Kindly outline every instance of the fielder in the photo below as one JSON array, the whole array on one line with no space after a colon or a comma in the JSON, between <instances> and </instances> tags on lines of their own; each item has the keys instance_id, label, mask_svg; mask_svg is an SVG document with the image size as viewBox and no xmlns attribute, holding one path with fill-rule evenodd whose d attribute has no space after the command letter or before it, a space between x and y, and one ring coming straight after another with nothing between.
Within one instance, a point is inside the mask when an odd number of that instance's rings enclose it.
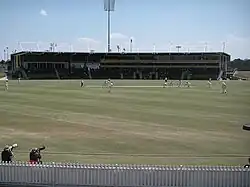
<instances>
[{"instance_id":1,"label":"fielder","mask_svg":"<svg viewBox=\"0 0 250 187\"><path fill-rule=\"evenodd\" d=\"M80 87L84 87L84 80L81 80L80 85Z\"/></svg>"},{"instance_id":2,"label":"fielder","mask_svg":"<svg viewBox=\"0 0 250 187\"><path fill-rule=\"evenodd\" d=\"M19 76L18 80L18 84L20 84L20 82L21 78Z\"/></svg>"},{"instance_id":3,"label":"fielder","mask_svg":"<svg viewBox=\"0 0 250 187\"><path fill-rule=\"evenodd\" d=\"M165 77L163 87L164 89L167 85L168 80L166 76L166 79Z\"/></svg>"},{"instance_id":4,"label":"fielder","mask_svg":"<svg viewBox=\"0 0 250 187\"><path fill-rule=\"evenodd\" d=\"M227 86L225 82L223 80L222 85L222 94L227 94Z\"/></svg>"},{"instance_id":5,"label":"fielder","mask_svg":"<svg viewBox=\"0 0 250 187\"><path fill-rule=\"evenodd\" d=\"M186 81L185 84L186 87L187 85L188 89L191 85L192 84L188 81Z\"/></svg>"},{"instance_id":6,"label":"fielder","mask_svg":"<svg viewBox=\"0 0 250 187\"><path fill-rule=\"evenodd\" d=\"M5 91L8 91L8 78L6 78L5 83Z\"/></svg>"},{"instance_id":7,"label":"fielder","mask_svg":"<svg viewBox=\"0 0 250 187\"><path fill-rule=\"evenodd\" d=\"M182 83L181 79L180 81L179 79L178 86L179 87L181 87Z\"/></svg>"},{"instance_id":8,"label":"fielder","mask_svg":"<svg viewBox=\"0 0 250 187\"><path fill-rule=\"evenodd\" d=\"M110 79L106 80L105 80L102 86L103 87L101 88L106 87L109 85Z\"/></svg>"},{"instance_id":9,"label":"fielder","mask_svg":"<svg viewBox=\"0 0 250 187\"><path fill-rule=\"evenodd\" d=\"M209 78L208 82L208 86L210 89L212 85L211 78Z\"/></svg>"},{"instance_id":10,"label":"fielder","mask_svg":"<svg viewBox=\"0 0 250 187\"><path fill-rule=\"evenodd\" d=\"M112 84L114 83L110 81L110 80L109 78L108 89L108 93L111 93L111 90L114 84Z\"/></svg>"},{"instance_id":11,"label":"fielder","mask_svg":"<svg viewBox=\"0 0 250 187\"><path fill-rule=\"evenodd\" d=\"M171 80L169 84L172 88L173 86L173 81Z\"/></svg>"}]
</instances>

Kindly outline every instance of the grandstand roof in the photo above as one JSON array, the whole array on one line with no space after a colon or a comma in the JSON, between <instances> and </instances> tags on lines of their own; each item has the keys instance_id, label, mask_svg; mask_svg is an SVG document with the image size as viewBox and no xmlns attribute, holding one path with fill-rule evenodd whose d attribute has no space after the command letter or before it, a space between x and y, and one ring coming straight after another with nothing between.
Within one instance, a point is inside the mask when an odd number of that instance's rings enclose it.
<instances>
[{"instance_id":1,"label":"grandstand roof","mask_svg":"<svg viewBox=\"0 0 250 187\"><path fill-rule=\"evenodd\" d=\"M58 55L67 57L70 56L78 56L97 55L103 56L116 55L118 56L123 55L131 56L136 55L158 55L163 56L174 55L174 56L186 54L184 55L198 55L196 56L203 55L219 55L230 56L229 54L222 52L124 52L126 53L118 52L109 52L111 53L103 52L96 52L92 53L88 52L46 52L40 52L24 51L20 51L22 52L18 52L11 55L13 56L17 56L32 55Z\"/></svg>"}]
</instances>

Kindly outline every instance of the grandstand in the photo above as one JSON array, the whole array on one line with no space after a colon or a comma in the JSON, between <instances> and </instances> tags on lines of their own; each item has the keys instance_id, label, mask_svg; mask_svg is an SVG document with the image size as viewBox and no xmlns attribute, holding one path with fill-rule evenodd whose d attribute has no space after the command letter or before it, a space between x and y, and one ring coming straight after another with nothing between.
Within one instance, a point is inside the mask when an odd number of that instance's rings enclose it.
<instances>
[{"instance_id":1,"label":"grandstand","mask_svg":"<svg viewBox=\"0 0 250 187\"><path fill-rule=\"evenodd\" d=\"M213 79L224 78L226 77L227 67L227 62L230 61L230 55L221 52L213 53L89 53L55 52L19 52L11 55L12 69L13 75L21 77L25 79L80 79L100 79L104 78L121 79L164 79L166 76L171 79L194 79L199 80L211 78Z\"/></svg>"}]
</instances>

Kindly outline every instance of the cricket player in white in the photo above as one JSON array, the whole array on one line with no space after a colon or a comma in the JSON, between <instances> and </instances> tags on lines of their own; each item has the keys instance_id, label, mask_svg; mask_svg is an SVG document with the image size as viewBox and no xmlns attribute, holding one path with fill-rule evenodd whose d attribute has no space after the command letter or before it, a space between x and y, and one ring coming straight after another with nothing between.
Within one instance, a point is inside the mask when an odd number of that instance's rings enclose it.
<instances>
[{"instance_id":1,"label":"cricket player in white","mask_svg":"<svg viewBox=\"0 0 250 187\"><path fill-rule=\"evenodd\" d=\"M222 85L222 94L226 94L227 92L227 86L225 82L223 80Z\"/></svg>"},{"instance_id":2,"label":"cricket player in white","mask_svg":"<svg viewBox=\"0 0 250 187\"><path fill-rule=\"evenodd\" d=\"M209 78L208 82L208 86L210 89L212 85L211 78Z\"/></svg>"},{"instance_id":3,"label":"cricket player in white","mask_svg":"<svg viewBox=\"0 0 250 187\"><path fill-rule=\"evenodd\" d=\"M191 85L192 84L188 81L186 81L185 86L190 87Z\"/></svg>"},{"instance_id":4,"label":"cricket player in white","mask_svg":"<svg viewBox=\"0 0 250 187\"><path fill-rule=\"evenodd\" d=\"M114 85L112 81L111 82L109 78L108 87L108 93L111 93L111 90L113 86Z\"/></svg>"},{"instance_id":5,"label":"cricket player in white","mask_svg":"<svg viewBox=\"0 0 250 187\"><path fill-rule=\"evenodd\" d=\"M8 78L6 76L5 85L5 90L8 91Z\"/></svg>"},{"instance_id":6,"label":"cricket player in white","mask_svg":"<svg viewBox=\"0 0 250 187\"><path fill-rule=\"evenodd\" d=\"M105 80L102 86L103 87L101 88L106 87L109 85L110 79L106 80Z\"/></svg>"},{"instance_id":7,"label":"cricket player in white","mask_svg":"<svg viewBox=\"0 0 250 187\"><path fill-rule=\"evenodd\" d=\"M173 85L173 81L171 80L169 84L172 88Z\"/></svg>"},{"instance_id":8,"label":"cricket player in white","mask_svg":"<svg viewBox=\"0 0 250 187\"><path fill-rule=\"evenodd\" d=\"M82 87L84 87L84 80L81 80L80 85Z\"/></svg>"},{"instance_id":9,"label":"cricket player in white","mask_svg":"<svg viewBox=\"0 0 250 187\"><path fill-rule=\"evenodd\" d=\"M19 76L18 80L18 84L20 84L20 82L21 78Z\"/></svg>"},{"instance_id":10,"label":"cricket player in white","mask_svg":"<svg viewBox=\"0 0 250 187\"><path fill-rule=\"evenodd\" d=\"M178 87L181 87L182 83L182 80L179 80Z\"/></svg>"},{"instance_id":11,"label":"cricket player in white","mask_svg":"<svg viewBox=\"0 0 250 187\"><path fill-rule=\"evenodd\" d=\"M166 79L165 77L163 87L164 89L167 85L168 80L166 76Z\"/></svg>"}]
</instances>

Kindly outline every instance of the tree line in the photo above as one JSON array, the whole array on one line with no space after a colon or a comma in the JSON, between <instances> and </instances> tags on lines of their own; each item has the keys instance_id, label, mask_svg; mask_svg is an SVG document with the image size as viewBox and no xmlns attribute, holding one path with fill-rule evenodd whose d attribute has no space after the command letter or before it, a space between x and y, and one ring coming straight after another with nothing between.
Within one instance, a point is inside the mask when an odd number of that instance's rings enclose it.
<instances>
[{"instance_id":1,"label":"tree line","mask_svg":"<svg viewBox=\"0 0 250 187\"><path fill-rule=\"evenodd\" d=\"M233 69L237 68L238 70L245 71L250 71L250 59L244 59L246 60L239 59L235 59L232 61L228 62L228 67L232 68Z\"/></svg>"}]
</instances>

